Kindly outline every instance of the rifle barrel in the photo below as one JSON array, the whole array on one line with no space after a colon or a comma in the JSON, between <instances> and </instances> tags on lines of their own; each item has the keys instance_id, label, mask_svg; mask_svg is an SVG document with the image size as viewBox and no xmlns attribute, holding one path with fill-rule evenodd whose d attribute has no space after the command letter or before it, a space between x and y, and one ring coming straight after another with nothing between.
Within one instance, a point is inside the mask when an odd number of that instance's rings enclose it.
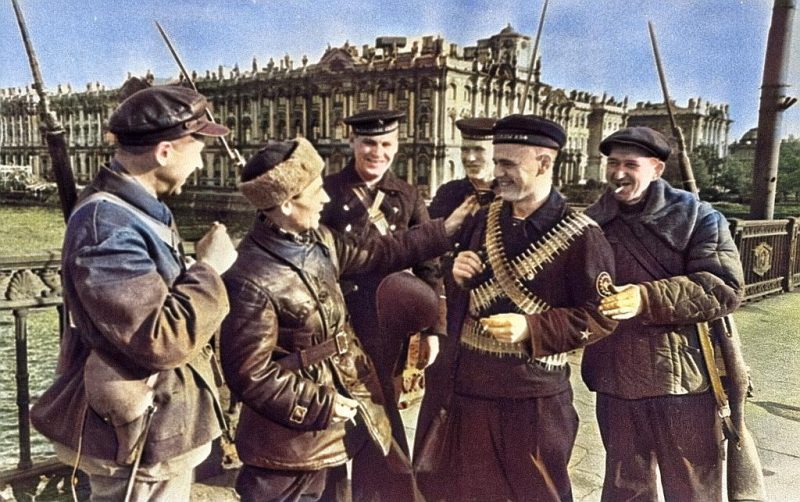
<instances>
[{"instance_id":1,"label":"rifle barrel","mask_svg":"<svg viewBox=\"0 0 800 502\"><path fill-rule=\"evenodd\" d=\"M648 21L648 26L653 52L661 87L670 121L674 128L676 123L672 108L665 74L661 60L660 53L657 42L653 24L651 21Z\"/></svg>"},{"instance_id":2,"label":"rifle barrel","mask_svg":"<svg viewBox=\"0 0 800 502\"><path fill-rule=\"evenodd\" d=\"M14 9L23 42L29 62L34 82L33 86L40 99L40 107L42 119L47 121L48 126L56 126L58 125L49 123L52 119L49 114L49 104L45 93L42 75L40 69L24 18L23 14L17 0L12 0L12 4Z\"/></svg>"},{"instance_id":3,"label":"rifle barrel","mask_svg":"<svg viewBox=\"0 0 800 502\"><path fill-rule=\"evenodd\" d=\"M662 90L664 101L673 135L676 141L679 153L678 162L681 173L682 181L684 188L692 193L697 197L699 193L694 176L690 160L686 152L686 147L684 135L675 118L669 93L664 69L662 64L655 33L654 27L652 22L648 20L648 26L654 58Z\"/></svg>"},{"instance_id":4,"label":"rifle barrel","mask_svg":"<svg viewBox=\"0 0 800 502\"><path fill-rule=\"evenodd\" d=\"M547 8L549 0L545 0L543 5L533 49L530 62L528 74L520 104L520 109L519 113L524 113L524 112L528 97L528 93L537 56L540 39L542 32ZM534 109L533 112L534 114L538 111Z\"/></svg>"},{"instance_id":5,"label":"rifle barrel","mask_svg":"<svg viewBox=\"0 0 800 502\"><path fill-rule=\"evenodd\" d=\"M54 175L65 221L67 221L77 200L77 190L67 148L64 130L54 114L50 113L49 104L37 58L29 35L22 11L16 0L11 0L14 9L34 81L33 86L40 100L37 105L44 134L44 139L48 147L48 151L52 164L52 171Z\"/></svg>"}]
</instances>

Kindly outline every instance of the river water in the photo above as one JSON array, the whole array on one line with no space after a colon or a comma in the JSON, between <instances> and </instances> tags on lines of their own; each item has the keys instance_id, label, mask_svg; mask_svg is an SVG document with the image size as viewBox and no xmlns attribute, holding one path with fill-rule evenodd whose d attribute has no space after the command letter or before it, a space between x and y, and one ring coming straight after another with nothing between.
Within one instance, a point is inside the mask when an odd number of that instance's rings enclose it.
<instances>
[{"instance_id":1,"label":"river water","mask_svg":"<svg viewBox=\"0 0 800 502\"><path fill-rule=\"evenodd\" d=\"M0 256L19 255L59 248L63 238L64 224L59 209L54 207L27 207L0 205L0 219L3 231L0 240ZM16 394L15 329L12 312L0 312L0 470L12 468L19 462L19 445ZM58 350L58 320L55 308L30 311L28 318L28 341L31 403L44 391L53 379ZM190 241L198 240L211 223L216 220L225 223L234 238L242 238L253 216L241 213L230 214L193 211L177 211L175 215L183 238ZM33 430L32 439L33 460L52 453L49 444Z\"/></svg>"}]
</instances>

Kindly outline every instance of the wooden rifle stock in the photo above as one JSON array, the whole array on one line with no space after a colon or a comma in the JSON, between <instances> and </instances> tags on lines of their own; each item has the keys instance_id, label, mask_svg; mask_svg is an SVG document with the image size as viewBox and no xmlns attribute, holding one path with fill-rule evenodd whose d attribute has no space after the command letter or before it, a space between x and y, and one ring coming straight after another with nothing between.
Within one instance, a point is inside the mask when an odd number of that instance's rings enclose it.
<instances>
[{"instance_id":1,"label":"wooden rifle stock","mask_svg":"<svg viewBox=\"0 0 800 502\"><path fill-rule=\"evenodd\" d=\"M732 314L709 322L709 330L698 329L698 336L711 338L706 346L711 348L712 344L719 352L723 365L721 373L724 377L717 374L716 368L710 368L714 363L713 349L706 350L701 342L710 378L716 377L721 382L714 394L719 404L718 410L723 421L725 434L728 440L727 461L727 484L728 498L731 502L746 501L766 501L766 495L761 464L755 444L746 426L744 418L744 407L750 386L749 371L742 354L741 342ZM676 121L668 91L666 79L657 44L653 23L648 20L648 27L655 61L672 132L678 147L678 159L683 186L699 199L699 191L696 184L683 133ZM732 430L729 430L728 424L732 424Z\"/></svg>"},{"instance_id":2,"label":"wooden rifle stock","mask_svg":"<svg viewBox=\"0 0 800 502\"><path fill-rule=\"evenodd\" d=\"M64 218L67 221L77 200L77 191L73 173L70 163L66 142L64 129L49 108L49 100L47 96L38 63L27 29L22 12L16 0L12 0L13 6L31 69L34 81L33 87L39 98L38 109L41 122L41 126L47 146L58 191Z\"/></svg>"}]
</instances>

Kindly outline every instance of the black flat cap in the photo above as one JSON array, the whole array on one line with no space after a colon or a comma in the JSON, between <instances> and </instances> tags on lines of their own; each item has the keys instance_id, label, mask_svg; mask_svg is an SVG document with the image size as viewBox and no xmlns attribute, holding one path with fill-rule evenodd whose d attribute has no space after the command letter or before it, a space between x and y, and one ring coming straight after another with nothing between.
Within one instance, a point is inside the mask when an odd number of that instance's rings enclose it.
<instances>
[{"instance_id":1,"label":"black flat cap","mask_svg":"<svg viewBox=\"0 0 800 502\"><path fill-rule=\"evenodd\" d=\"M207 101L205 97L192 89L180 86L167 85L150 87L137 91L122 102L109 118L108 125L110 131L115 134L120 144L135 146L154 145L160 142L176 139L192 134L215 137L223 136L229 132L227 127L209 121L206 115Z\"/></svg>"},{"instance_id":2,"label":"black flat cap","mask_svg":"<svg viewBox=\"0 0 800 502\"><path fill-rule=\"evenodd\" d=\"M621 129L615 132L604 139L600 144L599 148L602 154L609 155L614 145L622 145L635 147L663 161L667 160L671 152L671 148L666 138L659 132L648 127L638 126Z\"/></svg>"},{"instance_id":3,"label":"black flat cap","mask_svg":"<svg viewBox=\"0 0 800 502\"><path fill-rule=\"evenodd\" d=\"M534 115L513 114L498 120L493 129L493 144L499 144L510 143L559 149L563 147L566 141L566 133L562 126L553 121Z\"/></svg>"},{"instance_id":4,"label":"black flat cap","mask_svg":"<svg viewBox=\"0 0 800 502\"><path fill-rule=\"evenodd\" d=\"M394 131L399 127L399 119L405 116L404 112L389 110L367 110L353 115L344 119L345 123L351 126L353 133L357 135L370 136L375 136L380 135Z\"/></svg>"},{"instance_id":5,"label":"black flat cap","mask_svg":"<svg viewBox=\"0 0 800 502\"><path fill-rule=\"evenodd\" d=\"M492 140L492 130L497 120L494 118L480 117L478 118L468 118L457 120L455 123L456 127L461 131L462 139L479 140Z\"/></svg>"}]
</instances>

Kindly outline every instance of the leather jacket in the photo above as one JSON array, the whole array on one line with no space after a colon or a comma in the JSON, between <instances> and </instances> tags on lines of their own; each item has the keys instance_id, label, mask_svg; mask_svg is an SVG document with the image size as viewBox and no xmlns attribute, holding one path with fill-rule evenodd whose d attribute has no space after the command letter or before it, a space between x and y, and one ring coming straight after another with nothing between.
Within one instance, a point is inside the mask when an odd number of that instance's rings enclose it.
<instances>
[{"instance_id":1,"label":"leather jacket","mask_svg":"<svg viewBox=\"0 0 800 502\"><path fill-rule=\"evenodd\" d=\"M239 456L247 464L273 469L316 470L344 463L357 452L369 435L387 454L391 440L390 426L383 408L383 396L374 366L352 333L339 280L361 274L388 273L441 254L451 248L441 220L435 220L408 231L358 244L324 227L299 235L283 231L260 213L251 230L240 245L238 260L223 277L231 300L231 313L222 326L221 347L223 369L231 390L244 403L235 440ZM327 357L296 367L285 364L288 357L303 360L298 354L327 342L338 335L346 338L346 347ZM331 423L336 393L359 401L357 425L347 422Z\"/></svg>"}]
</instances>

